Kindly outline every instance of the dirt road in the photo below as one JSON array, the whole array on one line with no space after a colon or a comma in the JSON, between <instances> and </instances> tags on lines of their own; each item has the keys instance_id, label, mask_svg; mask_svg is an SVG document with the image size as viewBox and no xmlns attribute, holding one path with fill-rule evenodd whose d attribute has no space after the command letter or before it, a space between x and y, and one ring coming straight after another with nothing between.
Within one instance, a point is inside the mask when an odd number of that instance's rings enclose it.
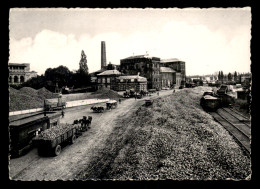
<instances>
[{"instance_id":1,"label":"dirt road","mask_svg":"<svg viewBox=\"0 0 260 189\"><path fill-rule=\"evenodd\" d=\"M90 157L93 157L105 144L107 138L112 131L114 126L115 120L119 117L132 112L137 109L140 105L144 104L144 100L151 97L146 97L142 99L127 99L121 102L116 109L102 113L94 113L90 110L90 106L83 106L67 109L66 109L64 118L61 118L61 123L72 123L74 119L79 119L83 116L90 115L93 117L91 128L76 140L74 144L64 147L60 155L55 157L43 157L39 156L36 149L31 150L29 153L19 158L14 159L10 159L9 172L10 179L15 180L22 180L26 181L33 180L73 180L76 174L83 169L89 163ZM154 93L151 98L156 98L171 94L172 90L160 91L160 94Z\"/></svg>"}]
</instances>

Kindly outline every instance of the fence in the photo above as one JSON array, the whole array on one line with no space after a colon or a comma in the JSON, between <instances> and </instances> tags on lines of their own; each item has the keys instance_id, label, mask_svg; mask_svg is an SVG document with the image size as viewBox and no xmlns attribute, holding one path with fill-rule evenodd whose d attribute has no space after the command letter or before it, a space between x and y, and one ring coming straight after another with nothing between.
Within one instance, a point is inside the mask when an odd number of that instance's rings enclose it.
<instances>
[{"instance_id":1,"label":"fence","mask_svg":"<svg viewBox=\"0 0 260 189\"><path fill-rule=\"evenodd\" d=\"M88 105L92 104L101 103L109 101L109 99L84 99L86 100L81 100L71 101L67 102L66 105L67 109L69 107L81 106L84 105ZM45 109L42 108L34 108L36 109L21 110L19 111L9 112L9 116L25 114L30 113L42 111Z\"/></svg>"}]
</instances>

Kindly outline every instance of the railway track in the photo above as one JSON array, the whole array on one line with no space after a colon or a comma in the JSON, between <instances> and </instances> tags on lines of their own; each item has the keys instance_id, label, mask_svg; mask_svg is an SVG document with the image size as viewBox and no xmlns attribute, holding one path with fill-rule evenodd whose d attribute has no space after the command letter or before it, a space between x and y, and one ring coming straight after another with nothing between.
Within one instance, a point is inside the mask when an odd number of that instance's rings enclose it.
<instances>
[{"instance_id":1,"label":"railway track","mask_svg":"<svg viewBox=\"0 0 260 189\"><path fill-rule=\"evenodd\" d=\"M237 112L229 108L220 108L215 112L209 112L217 122L218 122L231 134L244 150L249 157L251 153L251 144L250 146L251 140L251 125L250 120L243 116Z\"/></svg>"},{"instance_id":2,"label":"railway track","mask_svg":"<svg viewBox=\"0 0 260 189\"><path fill-rule=\"evenodd\" d=\"M32 163L24 167L23 169L19 170L20 171L15 174L16 175L11 176L11 179L17 179L21 174L22 176L23 172L30 168L30 167L32 164L36 164L37 162L37 161L42 157L38 156L38 153L37 156L31 160Z\"/></svg>"}]
</instances>

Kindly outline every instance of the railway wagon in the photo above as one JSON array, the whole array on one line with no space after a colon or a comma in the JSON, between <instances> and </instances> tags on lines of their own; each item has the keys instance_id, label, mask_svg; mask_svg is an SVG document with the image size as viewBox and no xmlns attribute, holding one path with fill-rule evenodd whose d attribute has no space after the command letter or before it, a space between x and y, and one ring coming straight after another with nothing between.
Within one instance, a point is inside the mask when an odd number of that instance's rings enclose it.
<instances>
[{"instance_id":1,"label":"railway wagon","mask_svg":"<svg viewBox=\"0 0 260 189\"><path fill-rule=\"evenodd\" d=\"M22 118L16 119L12 117L9 118L10 143L10 147L9 150L11 158L18 157L25 154L26 153L33 147L32 143L32 139L36 136L41 132L52 127L54 127L59 124L60 118L60 114L54 113L47 113L45 117L43 113L39 113L30 116L26 116Z\"/></svg>"},{"instance_id":2,"label":"railway wagon","mask_svg":"<svg viewBox=\"0 0 260 189\"><path fill-rule=\"evenodd\" d=\"M223 107L227 107L233 104L234 104L235 100L233 99L235 98L227 94L222 94L224 95L219 95L219 96L221 103L222 108Z\"/></svg>"},{"instance_id":3,"label":"railway wagon","mask_svg":"<svg viewBox=\"0 0 260 189\"><path fill-rule=\"evenodd\" d=\"M200 105L205 109L209 111L216 111L220 106L221 102L219 98L209 95L206 95L202 97L200 101Z\"/></svg>"},{"instance_id":4,"label":"railway wagon","mask_svg":"<svg viewBox=\"0 0 260 189\"><path fill-rule=\"evenodd\" d=\"M71 126L69 129L62 133L58 135L53 138L45 138L38 136L37 135L34 139L33 137L33 145L37 147L38 149L38 154L41 155L51 155L58 156L61 152L61 146L68 142L71 144L72 144L75 142L79 127L72 125Z\"/></svg>"},{"instance_id":5,"label":"railway wagon","mask_svg":"<svg viewBox=\"0 0 260 189\"><path fill-rule=\"evenodd\" d=\"M66 107L66 102L61 98L56 98L52 99L45 99L44 102L44 110L47 111L59 110L67 108Z\"/></svg>"}]
</instances>

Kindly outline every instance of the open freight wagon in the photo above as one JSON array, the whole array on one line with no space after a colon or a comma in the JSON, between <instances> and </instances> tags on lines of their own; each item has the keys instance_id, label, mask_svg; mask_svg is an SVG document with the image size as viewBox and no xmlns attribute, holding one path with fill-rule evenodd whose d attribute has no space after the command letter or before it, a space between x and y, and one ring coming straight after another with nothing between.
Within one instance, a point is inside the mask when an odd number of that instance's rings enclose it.
<instances>
[{"instance_id":1,"label":"open freight wagon","mask_svg":"<svg viewBox=\"0 0 260 189\"><path fill-rule=\"evenodd\" d=\"M38 154L41 155L53 155L58 156L61 152L61 148L66 142L70 142L68 143L72 144L75 142L76 138L76 133L78 132L78 128L74 126L71 125L70 128L66 128L66 129L64 132L60 133L53 137L44 137L40 135L36 136L33 140L33 145L37 147L38 149Z\"/></svg>"},{"instance_id":2,"label":"open freight wagon","mask_svg":"<svg viewBox=\"0 0 260 189\"><path fill-rule=\"evenodd\" d=\"M46 130L37 136L33 138L33 145L38 148L38 154L41 155L51 155L58 156L61 152L62 146L64 146L69 143L72 144L75 142L76 138L80 136L83 132L87 131L87 127L90 127L91 122L93 117L89 116L87 120L85 115L82 120L79 122L75 123L76 119L73 124L61 124L55 127Z\"/></svg>"}]
</instances>

